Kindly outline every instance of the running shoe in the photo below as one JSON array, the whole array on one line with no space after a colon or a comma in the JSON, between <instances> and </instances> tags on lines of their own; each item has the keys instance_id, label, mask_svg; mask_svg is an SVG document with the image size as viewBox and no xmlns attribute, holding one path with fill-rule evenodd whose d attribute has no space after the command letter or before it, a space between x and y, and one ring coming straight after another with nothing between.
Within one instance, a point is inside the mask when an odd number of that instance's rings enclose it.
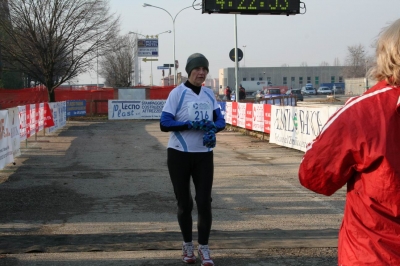
<instances>
[{"instance_id":1,"label":"running shoe","mask_svg":"<svg viewBox=\"0 0 400 266\"><path fill-rule=\"evenodd\" d=\"M208 245L199 245L198 250L198 255L201 260L202 263L200 264L203 266L214 266L214 262L212 260L210 255L210 251Z\"/></svg>"},{"instance_id":2,"label":"running shoe","mask_svg":"<svg viewBox=\"0 0 400 266\"><path fill-rule=\"evenodd\" d=\"M183 242L182 247L182 261L188 264L194 264L196 261L196 257L194 254L194 246L192 242Z\"/></svg>"}]
</instances>

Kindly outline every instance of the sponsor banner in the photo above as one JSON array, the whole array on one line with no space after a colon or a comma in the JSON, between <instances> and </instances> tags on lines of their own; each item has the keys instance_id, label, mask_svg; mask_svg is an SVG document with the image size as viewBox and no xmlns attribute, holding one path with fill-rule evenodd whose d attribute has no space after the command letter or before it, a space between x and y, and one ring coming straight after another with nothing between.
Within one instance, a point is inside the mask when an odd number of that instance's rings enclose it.
<instances>
[{"instance_id":1,"label":"sponsor banner","mask_svg":"<svg viewBox=\"0 0 400 266\"><path fill-rule=\"evenodd\" d=\"M29 107L29 113L30 111L29 118L29 136L31 136L35 134L36 132L36 117L37 119L36 112L36 104L30 104Z\"/></svg>"},{"instance_id":2,"label":"sponsor banner","mask_svg":"<svg viewBox=\"0 0 400 266\"><path fill-rule=\"evenodd\" d=\"M237 114L237 126L243 128L245 128L246 109L247 104L245 103L238 103Z\"/></svg>"},{"instance_id":3,"label":"sponsor banner","mask_svg":"<svg viewBox=\"0 0 400 266\"><path fill-rule=\"evenodd\" d=\"M48 128L47 131L48 133L53 132L65 126L66 124L66 101L61 101L63 102L54 102L48 103L53 117L54 125L54 126Z\"/></svg>"},{"instance_id":4,"label":"sponsor banner","mask_svg":"<svg viewBox=\"0 0 400 266\"><path fill-rule=\"evenodd\" d=\"M39 115L38 124L38 128L37 132L42 131L44 128L45 111L45 105L44 103L40 103L39 106Z\"/></svg>"},{"instance_id":5,"label":"sponsor banner","mask_svg":"<svg viewBox=\"0 0 400 266\"><path fill-rule=\"evenodd\" d=\"M264 107L264 132L266 133L270 133L271 119L271 105L267 104L265 104Z\"/></svg>"},{"instance_id":6,"label":"sponsor banner","mask_svg":"<svg viewBox=\"0 0 400 266\"><path fill-rule=\"evenodd\" d=\"M314 108L310 107L273 106L272 106L271 119L271 124L270 143L274 143L279 145L304 151L306 151L306 145L314 140L320 133L323 127L333 113L337 111L340 107L326 106L318 107Z\"/></svg>"},{"instance_id":7,"label":"sponsor banner","mask_svg":"<svg viewBox=\"0 0 400 266\"><path fill-rule=\"evenodd\" d=\"M3 169L6 165L14 161L13 154L11 136L11 130L9 121L8 110L0 110L0 169Z\"/></svg>"},{"instance_id":8,"label":"sponsor banner","mask_svg":"<svg viewBox=\"0 0 400 266\"><path fill-rule=\"evenodd\" d=\"M51 127L55 125L54 122L52 112L48 103L46 103L48 102L44 103L45 108L44 109L44 127L47 128Z\"/></svg>"},{"instance_id":9,"label":"sponsor banner","mask_svg":"<svg viewBox=\"0 0 400 266\"><path fill-rule=\"evenodd\" d=\"M237 126L238 124L238 103L236 102L232 102L232 123L230 123L234 126Z\"/></svg>"},{"instance_id":10,"label":"sponsor banner","mask_svg":"<svg viewBox=\"0 0 400 266\"><path fill-rule=\"evenodd\" d=\"M252 130L262 132L264 132L264 105L262 104L252 104L252 109L253 109L252 113L253 115L252 126Z\"/></svg>"},{"instance_id":11,"label":"sponsor banner","mask_svg":"<svg viewBox=\"0 0 400 266\"><path fill-rule=\"evenodd\" d=\"M21 155L20 146L20 142L21 142L20 138L20 134L19 130L20 126L19 113L19 108L17 107L13 107L15 108L10 108L8 109L9 127L11 135L11 144L13 155L14 158L20 155Z\"/></svg>"},{"instance_id":12,"label":"sponsor banner","mask_svg":"<svg viewBox=\"0 0 400 266\"><path fill-rule=\"evenodd\" d=\"M26 106L18 106L19 115L20 127L19 131L20 135L20 141L26 140L27 136L27 119L26 110Z\"/></svg>"},{"instance_id":13,"label":"sponsor banner","mask_svg":"<svg viewBox=\"0 0 400 266\"><path fill-rule=\"evenodd\" d=\"M245 120L245 128L251 130L253 129L253 110L252 108L253 104L251 103L247 103L245 109L246 107Z\"/></svg>"},{"instance_id":14,"label":"sponsor banner","mask_svg":"<svg viewBox=\"0 0 400 266\"><path fill-rule=\"evenodd\" d=\"M232 124L232 102L226 102L225 116L225 120L227 124Z\"/></svg>"},{"instance_id":15,"label":"sponsor banner","mask_svg":"<svg viewBox=\"0 0 400 266\"><path fill-rule=\"evenodd\" d=\"M126 100L108 100L108 120L135 119L160 119L162 111L166 101L164 100L146 100L140 101L130 100L132 101Z\"/></svg>"},{"instance_id":16,"label":"sponsor banner","mask_svg":"<svg viewBox=\"0 0 400 266\"><path fill-rule=\"evenodd\" d=\"M86 100L70 100L66 101L66 114L67 118L69 117L82 116L86 116Z\"/></svg>"}]
</instances>

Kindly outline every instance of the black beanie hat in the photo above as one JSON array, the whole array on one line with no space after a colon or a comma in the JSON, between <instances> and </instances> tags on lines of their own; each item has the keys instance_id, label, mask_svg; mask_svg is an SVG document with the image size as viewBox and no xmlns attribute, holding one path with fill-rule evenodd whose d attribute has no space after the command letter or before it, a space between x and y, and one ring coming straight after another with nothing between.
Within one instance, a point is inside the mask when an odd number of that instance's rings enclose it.
<instances>
[{"instance_id":1,"label":"black beanie hat","mask_svg":"<svg viewBox=\"0 0 400 266\"><path fill-rule=\"evenodd\" d=\"M185 69L188 74L189 77L191 72L194 68L200 67L204 67L208 70L206 71L209 72L208 65L209 67L209 63L208 61L204 55L199 53L195 53L191 55L190 55L187 61Z\"/></svg>"}]
</instances>

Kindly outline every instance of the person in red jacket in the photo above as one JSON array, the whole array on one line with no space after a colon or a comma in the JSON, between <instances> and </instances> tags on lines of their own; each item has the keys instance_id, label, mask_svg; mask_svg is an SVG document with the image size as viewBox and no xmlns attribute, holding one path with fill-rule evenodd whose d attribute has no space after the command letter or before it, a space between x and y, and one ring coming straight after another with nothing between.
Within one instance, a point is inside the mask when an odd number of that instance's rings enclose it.
<instances>
[{"instance_id":1,"label":"person in red jacket","mask_svg":"<svg viewBox=\"0 0 400 266\"><path fill-rule=\"evenodd\" d=\"M360 96L352 98L328 120L321 132L313 142L309 144L299 167L299 181L305 187L315 192L329 196L347 184L346 200L343 221L339 232L338 251L338 265L343 266L363 265L386 266L400 265L400 107L400 18L381 32L377 43L376 54L376 64L368 73L379 82L373 87Z\"/></svg>"}]
</instances>

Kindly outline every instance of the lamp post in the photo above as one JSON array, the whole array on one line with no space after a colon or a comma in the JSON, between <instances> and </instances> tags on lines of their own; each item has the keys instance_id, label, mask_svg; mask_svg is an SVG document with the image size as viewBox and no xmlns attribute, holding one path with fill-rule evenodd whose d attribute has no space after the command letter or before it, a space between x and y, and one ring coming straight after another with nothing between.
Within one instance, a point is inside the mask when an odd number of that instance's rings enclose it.
<instances>
[{"instance_id":1,"label":"lamp post","mask_svg":"<svg viewBox=\"0 0 400 266\"><path fill-rule=\"evenodd\" d=\"M166 12L171 17L173 24L173 55L174 73L174 85L176 85L176 63L175 57L176 59L175 52L175 22L176 18L180 12L188 8L201 5L201 3L200 3L186 7L182 9L173 17L166 9L156 6L145 3L144 2L143 7L152 7L160 9Z\"/></svg>"},{"instance_id":2,"label":"lamp post","mask_svg":"<svg viewBox=\"0 0 400 266\"><path fill-rule=\"evenodd\" d=\"M150 61L151 63L151 86L153 86L153 78L152 65L152 61ZM164 33L171 33L171 30L167 30L167 31L162 32L155 35L155 36L158 40L158 36Z\"/></svg>"}]
</instances>

